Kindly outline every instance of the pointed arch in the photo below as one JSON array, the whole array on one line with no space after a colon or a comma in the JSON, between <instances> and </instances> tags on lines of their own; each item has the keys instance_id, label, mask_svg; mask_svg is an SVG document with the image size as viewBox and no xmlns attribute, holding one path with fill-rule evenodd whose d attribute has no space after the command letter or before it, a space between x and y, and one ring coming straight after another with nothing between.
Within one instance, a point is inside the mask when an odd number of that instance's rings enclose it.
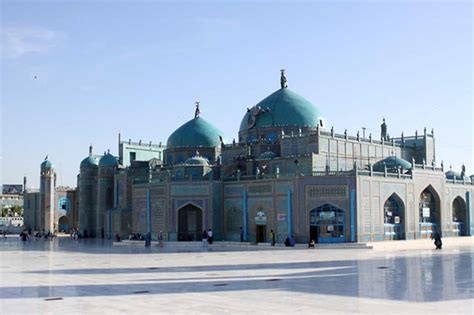
<instances>
[{"instance_id":1,"label":"pointed arch","mask_svg":"<svg viewBox=\"0 0 474 315\"><path fill-rule=\"evenodd\" d=\"M203 229L203 212L202 208L192 202L187 202L178 209L178 241L196 241L201 240L201 237Z\"/></svg>"},{"instance_id":2,"label":"pointed arch","mask_svg":"<svg viewBox=\"0 0 474 315\"><path fill-rule=\"evenodd\" d=\"M398 194L394 192L385 200L383 208L384 218L384 228L385 240L398 240L405 239L405 205L402 199Z\"/></svg>"},{"instance_id":3,"label":"pointed arch","mask_svg":"<svg viewBox=\"0 0 474 315\"><path fill-rule=\"evenodd\" d=\"M419 198L419 214L420 234L421 238L430 238L435 232L441 233L441 208L440 195L431 184L421 191Z\"/></svg>"},{"instance_id":4,"label":"pointed arch","mask_svg":"<svg viewBox=\"0 0 474 315\"><path fill-rule=\"evenodd\" d=\"M467 221L468 217L467 210L467 204L462 196L458 195L453 200L451 204L452 210L452 228L453 236L463 236L467 235L467 230L468 226Z\"/></svg>"}]
</instances>

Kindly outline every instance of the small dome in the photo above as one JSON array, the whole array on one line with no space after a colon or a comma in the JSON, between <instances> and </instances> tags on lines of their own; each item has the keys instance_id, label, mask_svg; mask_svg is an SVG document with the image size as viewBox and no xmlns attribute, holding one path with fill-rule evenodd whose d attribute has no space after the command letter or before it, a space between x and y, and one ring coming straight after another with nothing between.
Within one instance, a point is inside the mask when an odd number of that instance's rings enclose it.
<instances>
[{"instance_id":1,"label":"small dome","mask_svg":"<svg viewBox=\"0 0 474 315\"><path fill-rule=\"evenodd\" d=\"M51 161L50 161L46 159L41 163L41 165L40 166L42 171L45 170L49 170L53 168L54 168L54 166Z\"/></svg>"},{"instance_id":2,"label":"small dome","mask_svg":"<svg viewBox=\"0 0 474 315\"><path fill-rule=\"evenodd\" d=\"M470 180L470 178L466 176L462 177L460 173L450 170L446 172L445 171L445 175L447 179L452 180L463 181L469 182Z\"/></svg>"},{"instance_id":3,"label":"small dome","mask_svg":"<svg viewBox=\"0 0 474 315\"><path fill-rule=\"evenodd\" d=\"M207 121L200 117L195 117L195 118L187 122L173 132L169 137L167 143L167 149L173 148L200 147L216 147L220 146L221 140L223 133Z\"/></svg>"},{"instance_id":4,"label":"small dome","mask_svg":"<svg viewBox=\"0 0 474 315\"><path fill-rule=\"evenodd\" d=\"M269 151L265 151L267 152L263 152L258 158L260 160L269 160L274 159L277 155L276 153Z\"/></svg>"},{"instance_id":5,"label":"small dome","mask_svg":"<svg viewBox=\"0 0 474 315\"><path fill-rule=\"evenodd\" d=\"M95 167L97 167L99 163L99 158L96 156L88 156L82 160L80 164L80 168Z\"/></svg>"},{"instance_id":6,"label":"small dome","mask_svg":"<svg viewBox=\"0 0 474 315\"><path fill-rule=\"evenodd\" d=\"M194 165L202 165L206 166L209 165L209 161L205 158L201 156L195 156L191 158L190 158L185 161L185 164Z\"/></svg>"},{"instance_id":7,"label":"small dome","mask_svg":"<svg viewBox=\"0 0 474 315\"><path fill-rule=\"evenodd\" d=\"M411 163L401 158L399 158L395 156L390 156L386 158L377 162L373 165L373 170L377 172L384 172L385 166L386 166L388 172L397 172L397 169L400 168L406 170L411 170L412 166Z\"/></svg>"},{"instance_id":8,"label":"small dome","mask_svg":"<svg viewBox=\"0 0 474 315\"><path fill-rule=\"evenodd\" d=\"M104 154L105 155L101 158L100 159L98 165L101 167L114 167L118 166L118 163L117 158L108 152Z\"/></svg>"},{"instance_id":9,"label":"small dome","mask_svg":"<svg viewBox=\"0 0 474 315\"><path fill-rule=\"evenodd\" d=\"M322 119L320 112L312 103L287 88L281 88L264 99L247 111L242 120L240 126L240 132L254 128L291 126L296 127L307 127L316 128Z\"/></svg>"}]
</instances>

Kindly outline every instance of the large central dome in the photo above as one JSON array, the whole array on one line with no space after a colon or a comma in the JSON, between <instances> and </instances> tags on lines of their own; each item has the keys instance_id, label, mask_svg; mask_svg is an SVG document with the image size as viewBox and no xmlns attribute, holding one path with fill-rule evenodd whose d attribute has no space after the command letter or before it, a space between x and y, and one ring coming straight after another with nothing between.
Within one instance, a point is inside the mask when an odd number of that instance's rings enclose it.
<instances>
[{"instance_id":1,"label":"large central dome","mask_svg":"<svg viewBox=\"0 0 474 315\"><path fill-rule=\"evenodd\" d=\"M195 117L195 118L185 123L170 135L167 142L167 149L174 148L199 147L216 147L220 146L220 140L223 134L220 130L215 127L210 123L200 117Z\"/></svg>"},{"instance_id":2,"label":"large central dome","mask_svg":"<svg viewBox=\"0 0 474 315\"><path fill-rule=\"evenodd\" d=\"M281 88L264 99L252 108L247 111L240 124L240 131L243 131L254 128L287 126L302 127L311 127L315 128L322 123L319 121L322 119L319 110L310 102L287 88Z\"/></svg>"}]
</instances>

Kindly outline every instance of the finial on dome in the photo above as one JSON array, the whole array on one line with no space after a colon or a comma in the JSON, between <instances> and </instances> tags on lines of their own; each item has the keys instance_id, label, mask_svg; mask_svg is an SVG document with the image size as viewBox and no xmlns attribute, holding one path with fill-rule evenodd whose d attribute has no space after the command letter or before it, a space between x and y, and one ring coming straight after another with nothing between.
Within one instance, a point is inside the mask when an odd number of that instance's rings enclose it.
<instances>
[{"instance_id":1,"label":"finial on dome","mask_svg":"<svg viewBox=\"0 0 474 315\"><path fill-rule=\"evenodd\" d=\"M200 107L200 103L201 102L197 101L195 103L196 108L195 109L195 118L198 118L200 114L200 110L199 105Z\"/></svg>"},{"instance_id":2,"label":"finial on dome","mask_svg":"<svg viewBox=\"0 0 474 315\"><path fill-rule=\"evenodd\" d=\"M280 80L281 88L284 89L282 88L287 88L288 86L287 80L285 74L285 69L281 69L280 72L281 70L281 76Z\"/></svg>"},{"instance_id":3,"label":"finial on dome","mask_svg":"<svg viewBox=\"0 0 474 315\"><path fill-rule=\"evenodd\" d=\"M90 144L89 149L89 156L92 156L93 148L92 144Z\"/></svg>"}]
</instances>

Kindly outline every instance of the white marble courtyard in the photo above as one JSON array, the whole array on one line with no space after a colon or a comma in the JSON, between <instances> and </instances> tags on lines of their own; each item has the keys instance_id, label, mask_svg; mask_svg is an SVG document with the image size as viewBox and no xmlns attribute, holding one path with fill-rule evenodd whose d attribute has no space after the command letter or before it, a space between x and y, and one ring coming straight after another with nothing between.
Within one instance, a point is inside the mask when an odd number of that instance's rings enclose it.
<instances>
[{"instance_id":1,"label":"white marble courtyard","mask_svg":"<svg viewBox=\"0 0 474 315\"><path fill-rule=\"evenodd\" d=\"M212 248L207 253L199 249L190 252L185 247L161 249L157 247L147 248L139 246L113 246L108 241L57 239L53 241L33 240L23 243L12 237L0 241L0 314L102 314L125 313L129 314L174 313L188 314L211 313L270 314L283 313L301 314L312 313L385 313L438 314L457 313L474 314L474 245L447 246L441 252L430 248L421 250L319 249L314 250L302 249L251 250L232 247L230 251L218 251Z\"/></svg>"}]
</instances>

